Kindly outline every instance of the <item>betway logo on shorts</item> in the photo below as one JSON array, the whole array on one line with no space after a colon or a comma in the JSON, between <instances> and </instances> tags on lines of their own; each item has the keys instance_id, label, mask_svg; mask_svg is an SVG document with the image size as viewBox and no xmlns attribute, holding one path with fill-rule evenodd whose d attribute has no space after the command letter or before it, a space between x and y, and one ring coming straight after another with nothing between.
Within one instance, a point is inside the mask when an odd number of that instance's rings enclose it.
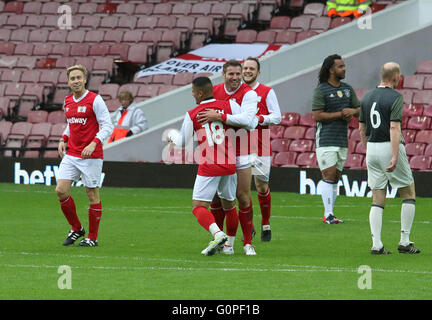
<instances>
[{"instance_id":1,"label":"betway logo on shorts","mask_svg":"<svg viewBox=\"0 0 432 320\"><path fill-rule=\"evenodd\" d=\"M14 167L14 184L44 184L48 186L56 184L57 179L58 175L59 167L58 165L46 165L44 171L40 170L35 170L29 173L26 169L21 169L21 162L15 162ZM82 186L83 184L81 180L73 182L72 186ZM101 187L104 180L105 174L102 171L101 180Z\"/></svg>"},{"instance_id":2,"label":"betway logo on shorts","mask_svg":"<svg viewBox=\"0 0 432 320\"><path fill-rule=\"evenodd\" d=\"M343 187L345 191L345 195L351 197L372 197L372 192L368 186L366 180L360 181L356 180L350 181L348 175L344 174L341 179L338 183L338 195L340 187ZM316 182L310 178L307 178L306 171L300 171L300 186L299 193L304 194L321 195L321 186L323 182L322 179ZM395 198L397 192L396 188L390 190L387 186L387 198Z\"/></svg>"},{"instance_id":3,"label":"betway logo on shorts","mask_svg":"<svg viewBox=\"0 0 432 320\"><path fill-rule=\"evenodd\" d=\"M87 118L82 118L70 117L72 118L68 118L67 121L70 124L76 124L74 123L85 125L87 121Z\"/></svg>"}]
</instances>

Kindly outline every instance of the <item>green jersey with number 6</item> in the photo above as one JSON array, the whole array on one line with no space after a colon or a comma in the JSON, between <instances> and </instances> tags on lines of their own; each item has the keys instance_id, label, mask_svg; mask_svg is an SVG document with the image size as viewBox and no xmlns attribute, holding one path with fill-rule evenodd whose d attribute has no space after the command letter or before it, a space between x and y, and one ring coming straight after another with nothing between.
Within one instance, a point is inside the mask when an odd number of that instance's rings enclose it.
<instances>
[{"instance_id":1,"label":"green jersey with number 6","mask_svg":"<svg viewBox=\"0 0 432 320\"><path fill-rule=\"evenodd\" d=\"M396 91L388 87L379 86L366 94L362 100L359 121L365 123L367 142L385 142L390 141L390 122L393 121L402 122L403 102L403 96ZM401 141L403 144L403 137L401 134Z\"/></svg>"}]
</instances>

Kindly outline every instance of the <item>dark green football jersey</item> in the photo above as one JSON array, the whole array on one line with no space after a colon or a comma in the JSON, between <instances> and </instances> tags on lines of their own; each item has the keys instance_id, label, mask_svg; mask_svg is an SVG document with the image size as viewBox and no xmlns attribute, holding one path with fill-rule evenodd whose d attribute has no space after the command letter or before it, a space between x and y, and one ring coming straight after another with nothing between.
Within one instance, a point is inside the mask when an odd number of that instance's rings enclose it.
<instances>
[{"instance_id":1,"label":"dark green football jersey","mask_svg":"<svg viewBox=\"0 0 432 320\"><path fill-rule=\"evenodd\" d=\"M339 112L345 108L356 108L360 106L360 103L353 88L346 83L342 82L339 87L334 87L327 82L319 84L314 91L312 105L312 110L322 110L329 113ZM316 122L315 139L316 147L333 146L348 147L348 125L346 121L342 119L338 119L328 122Z\"/></svg>"},{"instance_id":2,"label":"dark green football jersey","mask_svg":"<svg viewBox=\"0 0 432 320\"><path fill-rule=\"evenodd\" d=\"M390 141L390 122L395 121L402 122L403 102L403 96L396 91L388 87L377 87L366 94L361 103L361 107L359 121L365 124L367 141L372 142L385 142ZM401 142L403 142L403 138L401 134Z\"/></svg>"}]
</instances>

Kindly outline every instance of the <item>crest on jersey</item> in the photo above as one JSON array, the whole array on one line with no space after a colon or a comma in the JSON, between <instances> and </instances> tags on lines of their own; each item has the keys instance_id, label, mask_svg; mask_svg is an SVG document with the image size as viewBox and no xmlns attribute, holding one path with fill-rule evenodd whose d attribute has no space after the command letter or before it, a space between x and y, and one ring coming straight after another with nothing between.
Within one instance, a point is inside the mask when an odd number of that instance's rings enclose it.
<instances>
[{"instance_id":1,"label":"crest on jersey","mask_svg":"<svg viewBox=\"0 0 432 320\"><path fill-rule=\"evenodd\" d=\"M77 111L78 112L80 112L85 113L86 111L86 106L78 106Z\"/></svg>"},{"instance_id":2,"label":"crest on jersey","mask_svg":"<svg viewBox=\"0 0 432 320\"><path fill-rule=\"evenodd\" d=\"M348 89L344 89L344 92L347 98L348 97L349 99L350 95L350 90Z\"/></svg>"},{"instance_id":3,"label":"crest on jersey","mask_svg":"<svg viewBox=\"0 0 432 320\"><path fill-rule=\"evenodd\" d=\"M338 97L341 98L343 97L343 95L342 91L338 90L337 93Z\"/></svg>"}]
</instances>

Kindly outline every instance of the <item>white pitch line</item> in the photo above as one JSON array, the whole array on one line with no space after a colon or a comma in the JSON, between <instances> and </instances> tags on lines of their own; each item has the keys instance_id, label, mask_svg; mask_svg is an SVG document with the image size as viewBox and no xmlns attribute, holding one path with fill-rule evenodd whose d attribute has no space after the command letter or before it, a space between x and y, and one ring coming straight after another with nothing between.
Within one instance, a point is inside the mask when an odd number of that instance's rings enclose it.
<instances>
[{"instance_id":1,"label":"white pitch line","mask_svg":"<svg viewBox=\"0 0 432 320\"><path fill-rule=\"evenodd\" d=\"M221 264L225 267L218 268L188 267L178 267L170 266L166 267L154 266L123 267L109 266L72 266L75 268L117 270L166 270L189 271L241 271L264 272L337 272L357 273L358 269L354 267L333 267L314 265L302 265L276 264L281 268L250 268L248 263L224 261L209 261L205 263ZM180 263L204 263L205 260L164 259L156 258L130 257L120 256L101 256L79 255L37 253L20 252L22 253L10 253L0 252L0 255L24 255L63 256L69 258L80 258L103 259L111 260L115 259L139 261L146 261ZM432 275L432 271L417 270L401 270L374 268L370 270L374 272L393 273L404 273L417 274ZM23 264L0 264L0 267L17 267L40 268L58 268L58 266ZM265 266L262 264L253 262L254 266ZM228 267L229 264L245 267Z\"/></svg>"}]
</instances>

